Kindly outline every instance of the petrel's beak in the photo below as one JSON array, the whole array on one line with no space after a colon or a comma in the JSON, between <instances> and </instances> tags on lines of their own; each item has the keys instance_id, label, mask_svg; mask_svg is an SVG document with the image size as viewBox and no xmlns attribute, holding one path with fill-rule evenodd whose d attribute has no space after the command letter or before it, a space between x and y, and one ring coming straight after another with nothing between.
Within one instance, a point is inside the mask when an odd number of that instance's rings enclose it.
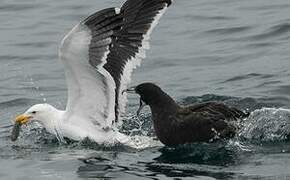
<instances>
[{"instance_id":1,"label":"petrel's beak","mask_svg":"<svg viewBox=\"0 0 290 180\"><path fill-rule=\"evenodd\" d=\"M131 87L122 91L122 95L126 92L127 93L136 94L135 89L137 87L134 86L132 87Z\"/></svg>"},{"instance_id":2,"label":"petrel's beak","mask_svg":"<svg viewBox=\"0 0 290 180\"><path fill-rule=\"evenodd\" d=\"M22 125L27 123L29 120L30 118L31 120L32 116L28 116L28 115L23 114L18 116L15 119L15 123L13 127L11 135L11 139L12 141L16 141L19 136L20 130Z\"/></svg>"},{"instance_id":3,"label":"petrel's beak","mask_svg":"<svg viewBox=\"0 0 290 180\"><path fill-rule=\"evenodd\" d=\"M146 105L146 103L142 101L141 97L140 99L140 103L139 107L137 111L137 116L139 117L141 111Z\"/></svg>"},{"instance_id":4,"label":"petrel's beak","mask_svg":"<svg viewBox=\"0 0 290 180\"><path fill-rule=\"evenodd\" d=\"M122 92L123 95L126 91L126 93L137 94L135 90L136 88L136 86L132 86L134 87L131 87L127 89L126 89L123 91ZM137 116L139 116L141 111L146 105L146 103L141 100L141 97L140 99L140 103L139 107L137 111Z\"/></svg>"}]
</instances>

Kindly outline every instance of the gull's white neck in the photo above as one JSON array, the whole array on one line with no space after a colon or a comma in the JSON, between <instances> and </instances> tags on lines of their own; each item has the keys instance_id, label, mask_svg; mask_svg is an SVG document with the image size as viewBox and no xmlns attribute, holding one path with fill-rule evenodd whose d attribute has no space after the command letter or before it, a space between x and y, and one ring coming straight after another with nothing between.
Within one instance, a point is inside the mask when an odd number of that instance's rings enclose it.
<instances>
[{"instance_id":1,"label":"gull's white neck","mask_svg":"<svg viewBox=\"0 0 290 180\"><path fill-rule=\"evenodd\" d=\"M52 106L47 104L44 110L40 110L37 112L37 116L35 118L36 121L43 125L44 128L50 133L56 135L58 139L62 141L63 138L61 129L63 121L65 115L65 111L59 110Z\"/></svg>"},{"instance_id":2,"label":"gull's white neck","mask_svg":"<svg viewBox=\"0 0 290 180\"><path fill-rule=\"evenodd\" d=\"M55 135L60 142L65 142L63 138L66 137L73 140L79 141L85 139L83 138L88 138L92 140L101 144L105 143L109 143L120 142L124 144L130 143L129 138L126 136L113 129L105 130L101 127L95 124L91 121L88 121L87 117L75 116L68 116L66 111L59 110L48 104L38 104L33 106L24 113L32 116L34 120L42 124L46 131L50 133Z\"/></svg>"}]
</instances>

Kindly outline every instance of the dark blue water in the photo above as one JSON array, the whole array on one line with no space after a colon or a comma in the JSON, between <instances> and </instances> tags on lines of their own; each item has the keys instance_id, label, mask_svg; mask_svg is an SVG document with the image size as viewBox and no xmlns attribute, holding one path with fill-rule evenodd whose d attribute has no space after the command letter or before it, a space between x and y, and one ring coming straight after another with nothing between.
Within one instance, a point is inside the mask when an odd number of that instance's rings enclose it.
<instances>
[{"instance_id":1,"label":"dark blue water","mask_svg":"<svg viewBox=\"0 0 290 180\"><path fill-rule=\"evenodd\" d=\"M290 2L286 0L245 0L241 1L225 0L176 0L168 10L152 35L151 47L141 67L134 72L132 81L133 85L146 81L152 81L158 84L181 104L187 104L215 100L252 112L251 117L240 123L241 129L238 136L230 141L211 144L194 144L173 149L163 147L154 137L148 109L142 115L141 120L135 117L138 101L136 96L129 97L128 110L121 130L137 138L145 148L138 150L120 146L112 147L102 147L86 142L59 145L54 138L35 126L26 128L19 141L12 143L9 138L10 128L0 128L0 179L85 179L92 178L143 179L290 179L290 145L288 141L290 129ZM58 46L63 36L78 22L90 14L105 7L120 6L122 0L108 0L100 1L92 0L82 1L72 0L60 1L44 0L40 1L30 0L23 1L3 0L0 5L0 126L9 125L16 114L21 113L34 103L47 102L63 109L66 103L66 88L63 69L57 57ZM147 137L151 137L149 142Z\"/></svg>"}]
</instances>

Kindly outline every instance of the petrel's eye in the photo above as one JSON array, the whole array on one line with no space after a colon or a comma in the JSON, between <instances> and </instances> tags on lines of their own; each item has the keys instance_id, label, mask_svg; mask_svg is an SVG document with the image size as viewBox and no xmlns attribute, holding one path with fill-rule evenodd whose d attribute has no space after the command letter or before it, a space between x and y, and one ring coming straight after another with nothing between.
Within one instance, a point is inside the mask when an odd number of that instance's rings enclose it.
<instances>
[{"instance_id":1,"label":"petrel's eye","mask_svg":"<svg viewBox=\"0 0 290 180\"><path fill-rule=\"evenodd\" d=\"M36 111L33 111L30 113L35 114L36 114Z\"/></svg>"}]
</instances>

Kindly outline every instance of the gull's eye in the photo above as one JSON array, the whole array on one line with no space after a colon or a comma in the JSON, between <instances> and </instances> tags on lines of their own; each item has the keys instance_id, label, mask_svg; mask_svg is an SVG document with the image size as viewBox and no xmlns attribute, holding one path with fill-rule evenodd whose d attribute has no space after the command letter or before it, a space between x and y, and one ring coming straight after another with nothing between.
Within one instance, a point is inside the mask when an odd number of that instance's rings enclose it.
<instances>
[{"instance_id":1,"label":"gull's eye","mask_svg":"<svg viewBox=\"0 0 290 180\"><path fill-rule=\"evenodd\" d=\"M36 111L33 111L30 113L35 114L36 114Z\"/></svg>"}]
</instances>

